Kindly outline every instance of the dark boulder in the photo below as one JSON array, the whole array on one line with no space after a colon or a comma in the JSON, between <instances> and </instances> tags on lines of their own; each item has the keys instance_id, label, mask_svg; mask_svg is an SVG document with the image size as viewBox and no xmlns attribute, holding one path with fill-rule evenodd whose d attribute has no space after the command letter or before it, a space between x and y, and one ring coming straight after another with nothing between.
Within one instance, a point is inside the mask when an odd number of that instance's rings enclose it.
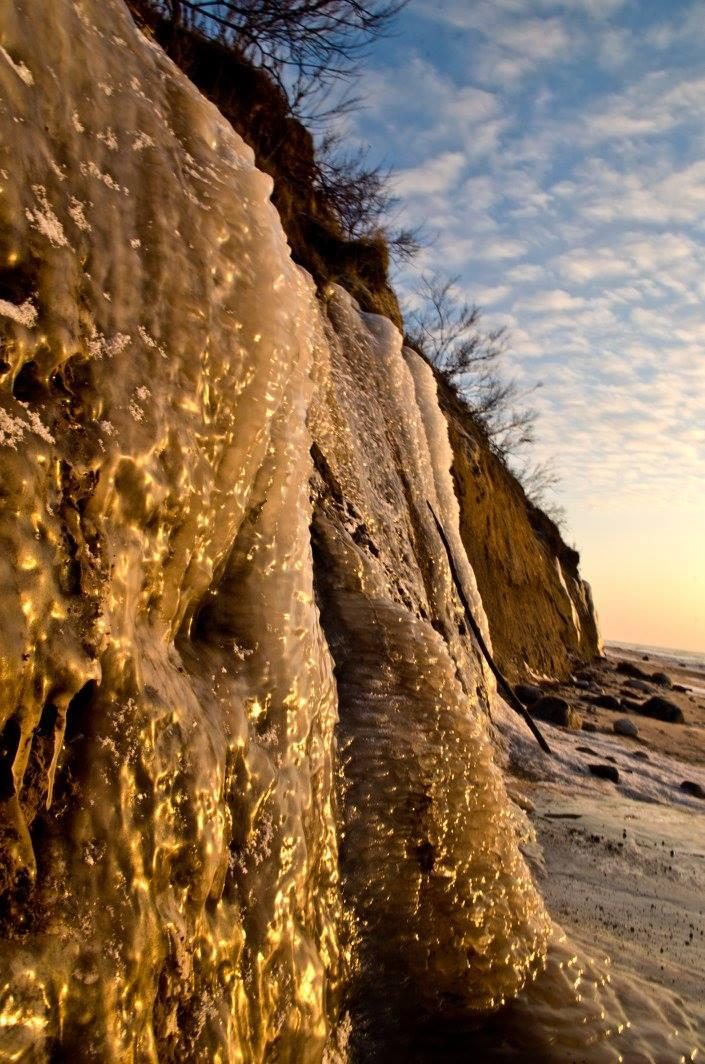
<instances>
[{"instance_id":1,"label":"dark boulder","mask_svg":"<svg viewBox=\"0 0 705 1064\"><path fill-rule=\"evenodd\" d=\"M615 783L619 783L619 770L613 765L598 763L592 763L588 765L589 772L598 778L610 780Z\"/></svg>"},{"instance_id":2,"label":"dark boulder","mask_svg":"<svg viewBox=\"0 0 705 1064\"><path fill-rule=\"evenodd\" d=\"M665 672L656 672L651 675L651 681L657 685L669 688L673 686L671 679Z\"/></svg>"},{"instance_id":3,"label":"dark boulder","mask_svg":"<svg viewBox=\"0 0 705 1064\"><path fill-rule=\"evenodd\" d=\"M588 721L583 721L581 726L583 731L590 733L595 733L599 731L598 726L594 722Z\"/></svg>"},{"instance_id":4,"label":"dark boulder","mask_svg":"<svg viewBox=\"0 0 705 1064\"><path fill-rule=\"evenodd\" d=\"M627 688L645 693L651 693L653 690L649 682L633 678L630 678L624 682L623 686Z\"/></svg>"},{"instance_id":5,"label":"dark boulder","mask_svg":"<svg viewBox=\"0 0 705 1064\"><path fill-rule=\"evenodd\" d=\"M629 661L619 661L616 666L616 671L624 675L634 678L645 680L650 680L650 675L634 663Z\"/></svg>"},{"instance_id":6,"label":"dark boulder","mask_svg":"<svg viewBox=\"0 0 705 1064\"><path fill-rule=\"evenodd\" d=\"M682 711L677 704L667 699L660 696L653 696L641 705L636 707L636 711L644 716L670 723L684 723L685 719Z\"/></svg>"},{"instance_id":7,"label":"dark boulder","mask_svg":"<svg viewBox=\"0 0 705 1064\"><path fill-rule=\"evenodd\" d=\"M619 718L613 722L613 729L616 734L632 737L638 737L638 728L635 722L629 718Z\"/></svg>"},{"instance_id":8,"label":"dark boulder","mask_svg":"<svg viewBox=\"0 0 705 1064\"><path fill-rule=\"evenodd\" d=\"M685 780L680 785L681 790L690 795L701 799L705 799L705 788L695 781Z\"/></svg>"},{"instance_id":9,"label":"dark boulder","mask_svg":"<svg viewBox=\"0 0 705 1064\"><path fill-rule=\"evenodd\" d=\"M617 711L621 708L619 699L612 695L603 693L592 699L594 705L604 708Z\"/></svg>"},{"instance_id":10,"label":"dark boulder","mask_svg":"<svg viewBox=\"0 0 705 1064\"><path fill-rule=\"evenodd\" d=\"M514 691L519 700L526 706L528 706L540 699L543 693L540 687L534 685L524 684L519 684L515 686Z\"/></svg>"},{"instance_id":11,"label":"dark boulder","mask_svg":"<svg viewBox=\"0 0 705 1064\"><path fill-rule=\"evenodd\" d=\"M672 691L679 693L688 694L692 689L688 687L681 684L672 684Z\"/></svg>"},{"instance_id":12,"label":"dark boulder","mask_svg":"<svg viewBox=\"0 0 705 1064\"><path fill-rule=\"evenodd\" d=\"M580 729L582 724L579 714L573 710L566 700L558 696L546 695L531 704L529 708L532 716L549 723L573 729Z\"/></svg>"}]
</instances>

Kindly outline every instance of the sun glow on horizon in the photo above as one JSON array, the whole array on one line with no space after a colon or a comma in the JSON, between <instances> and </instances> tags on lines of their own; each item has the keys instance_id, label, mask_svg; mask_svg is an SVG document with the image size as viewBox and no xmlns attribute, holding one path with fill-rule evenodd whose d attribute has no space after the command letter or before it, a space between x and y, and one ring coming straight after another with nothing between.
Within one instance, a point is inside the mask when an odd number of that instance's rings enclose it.
<instances>
[{"instance_id":1,"label":"sun glow on horizon","mask_svg":"<svg viewBox=\"0 0 705 1064\"><path fill-rule=\"evenodd\" d=\"M581 574L591 585L603 639L705 653L705 504L696 501L672 503L654 498L622 501L614 505L588 509L575 502L571 508L571 522L581 554ZM606 526L610 528L608 537L603 533Z\"/></svg>"}]
</instances>

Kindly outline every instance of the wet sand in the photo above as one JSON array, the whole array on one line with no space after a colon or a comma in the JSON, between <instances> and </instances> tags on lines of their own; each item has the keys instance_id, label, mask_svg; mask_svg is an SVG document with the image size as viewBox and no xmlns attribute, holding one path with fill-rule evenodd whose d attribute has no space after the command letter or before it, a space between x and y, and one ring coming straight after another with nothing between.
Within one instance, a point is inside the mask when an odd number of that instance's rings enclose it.
<instances>
[{"instance_id":1,"label":"wet sand","mask_svg":"<svg viewBox=\"0 0 705 1064\"><path fill-rule=\"evenodd\" d=\"M526 834L524 847L553 918L593 957L609 955L615 970L638 975L681 998L699 1031L700 1053L705 1053L705 798L681 788L683 781L701 785L705 794L705 674L660 660L643 661L637 654L611 648L605 660L579 672L577 684L544 685L547 693L564 696L591 730L570 730L538 722L553 751L551 758L542 753L519 718L501 703L494 719L506 750L508 788L522 810ZM677 692L650 683L651 693L665 696L681 707L686 723L675 724L652 720L623 708L615 711L593 705L596 690L585 687L586 680L606 694L644 701L650 694L625 683L630 678L615 670L616 662L629 660L646 671L666 671L673 683L692 688L690 692ZM614 734L613 721L626 716L639 727L635 738ZM592 776L589 766L599 764L617 769L618 782Z\"/></svg>"}]
</instances>

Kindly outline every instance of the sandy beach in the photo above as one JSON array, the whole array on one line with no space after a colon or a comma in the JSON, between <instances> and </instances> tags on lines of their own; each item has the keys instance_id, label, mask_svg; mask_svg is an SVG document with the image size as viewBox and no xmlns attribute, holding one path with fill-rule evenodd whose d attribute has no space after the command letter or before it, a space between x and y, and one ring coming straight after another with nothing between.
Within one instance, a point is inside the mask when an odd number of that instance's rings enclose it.
<instances>
[{"instance_id":1,"label":"sandy beach","mask_svg":"<svg viewBox=\"0 0 705 1064\"><path fill-rule=\"evenodd\" d=\"M705 795L705 674L662 658L646 661L636 653L610 647L604 660L578 673L577 683L544 685L546 692L564 697L583 719L580 731L539 722L553 755L544 755L517 716L502 706L496 723L506 742L510 792L526 816L526 851L550 912L587 957L610 957L613 970L628 979L638 976L683 1005L694 1029L694 1048L705 1051L705 800L698 796L698 785ZM676 703L682 709L684 724L654 720L622 707L614 711L594 704L599 692L630 702L651 697L648 688ZM645 672L666 671L672 683L691 690L675 690L642 680L642 691L627 682L633 678L616 669L620 662L630 662ZM615 734L614 721L627 718L637 726L637 736ZM617 781L592 775L591 765L609 766L616 771Z\"/></svg>"}]
</instances>

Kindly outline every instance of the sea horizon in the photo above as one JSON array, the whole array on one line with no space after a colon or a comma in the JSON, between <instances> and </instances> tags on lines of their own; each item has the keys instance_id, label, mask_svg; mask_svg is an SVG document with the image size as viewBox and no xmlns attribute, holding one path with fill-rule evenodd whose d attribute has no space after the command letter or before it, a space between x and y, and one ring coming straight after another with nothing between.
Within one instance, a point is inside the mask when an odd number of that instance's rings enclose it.
<instances>
[{"instance_id":1,"label":"sea horizon","mask_svg":"<svg viewBox=\"0 0 705 1064\"><path fill-rule=\"evenodd\" d=\"M705 670L705 651L686 650L681 648L661 647L656 645L635 643L623 640L605 639L604 646L616 649L621 649L674 661L685 667L694 667Z\"/></svg>"}]
</instances>

